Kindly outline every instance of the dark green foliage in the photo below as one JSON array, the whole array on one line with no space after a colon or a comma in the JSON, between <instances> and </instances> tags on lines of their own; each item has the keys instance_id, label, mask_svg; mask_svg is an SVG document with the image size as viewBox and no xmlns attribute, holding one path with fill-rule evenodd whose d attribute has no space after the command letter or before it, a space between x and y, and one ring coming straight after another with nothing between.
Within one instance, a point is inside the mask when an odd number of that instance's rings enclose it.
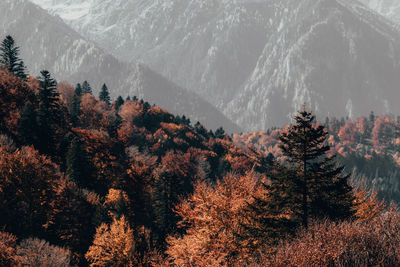
<instances>
[{"instance_id":1,"label":"dark green foliage","mask_svg":"<svg viewBox=\"0 0 400 267\"><path fill-rule=\"evenodd\" d=\"M315 125L315 117L303 108L294 119L296 123L291 126L287 132L283 132L280 137L280 147L284 156L286 156L293 169L298 174L294 176L295 182L292 189L293 193L284 197L296 197L301 196L301 209L297 210L293 209L299 216L303 226L307 227L310 218L318 218L327 217L333 219L344 219L352 216L352 208L353 198L352 189L348 184L349 175L342 175L343 167L338 167L334 156L328 157L326 153L331 149L325 142L328 134L324 127Z\"/></svg>"},{"instance_id":2,"label":"dark green foliage","mask_svg":"<svg viewBox=\"0 0 400 267\"><path fill-rule=\"evenodd\" d=\"M293 234L298 223L291 217L300 215L293 212L301 210L301 192L298 193L299 181L295 179L296 174L290 169L275 163L274 170L270 172L268 176L270 180L269 184L264 184L267 193L262 197L254 197L254 202L248 205L249 212L253 215L250 222L244 225L246 230L245 234L242 238L253 240L256 242L257 246L261 245L258 241L268 245L275 244L287 234Z\"/></svg>"},{"instance_id":3,"label":"dark green foliage","mask_svg":"<svg viewBox=\"0 0 400 267\"><path fill-rule=\"evenodd\" d=\"M73 138L67 153L66 162L67 170L66 168L66 173L72 181L81 187L86 188L91 188L91 181L90 162L86 152L81 141L77 138Z\"/></svg>"},{"instance_id":4,"label":"dark green foliage","mask_svg":"<svg viewBox=\"0 0 400 267\"><path fill-rule=\"evenodd\" d=\"M83 91L82 87L80 83L78 83L75 88L75 95L80 97L81 96L83 95Z\"/></svg>"},{"instance_id":5,"label":"dark green foliage","mask_svg":"<svg viewBox=\"0 0 400 267\"><path fill-rule=\"evenodd\" d=\"M115 110L118 112L120 108L124 103L125 102L123 98L120 96L118 96L117 100L115 102Z\"/></svg>"},{"instance_id":6,"label":"dark green foliage","mask_svg":"<svg viewBox=\"0 0 400 267\"><path fill-rule=\"evenodd\" d=\"M50 75L49 71L43 70L38 80L40 87L38 96L39 104L39 109L37 114L38 136L38 149L43 153L52 155L52 152L54 148L52 145L54 141L55 133L54 124L59 124L62 119L61 108L59 102L59 94L57 90L57 83Z\"/></svg>"},{"instance_id":7,"label":"dark green foliage","mask_svg":"<svg viewBox=\"0 0 400 267\"><path fill-rule=\"evenodd\" d=\"M23 144L27 145L31 145L36 143L38 137L36 136L37 130L38 132L37 121L36 122L37 115L34 106L31 102L27 102L29 103L26 103L23 110L22 111L21 116L19 120L19 129Z\"/></svg>"},{"instance_id":8,"label":"dark green foliage","mask_svg":"<svg viewBox=\"0 0 400 267\"><path fill-rule=\"evenodd\" d=\"M175 117L174 122L177 124L183 124L189 126L190 126L191 122L189 118L188 118L184 115L182 115L182 117L178 115L178 116Z\"/></svg>"},{"instance_id":9,"label":"dark green foliage","mask_svg":"<svg viewBox=\"0 0 400 267\"><path fill-rule=\"evenodd\" d=\"M82 88L82 94L92 94L92 89L90 85L87 81L84 81L82 84L81 90Z\"/></svg>"},{"instance_id":10,"label":"dark green foliage","mask_svg":"<svg viewBox=\"0 0 400 267\"><path fill-rule=\"evenodd\" d=\"M216 138L220 138L221 139L225 137L225 132L223 128L221 127L219 128L215 131L215 136Z\"/></svg>"},{"instance_id":11,"label":"dark green foliage","mask_svg":"<svg viewBox=\"0 0 400 267\"><path fill-rule=\"evenodd\" d=\"M27 75L25 74L26 68L23 61L19 58L19 47L16 46L15 43L14 39L10 36L8 35L3 41L0 46L0 64L4 65L9 71L13 73L17 76L21 78L26 79Z\"/></svg>"},{"instance_id":12,"label":"dark green foliage","mask_svg":"<svg viewBox=\"0 0 400 267\"><path fill-rule=\"evenodd\" d=\"M111 100L109 92L107 87L106 84L103 84L103 85L100 92L99 97L100 101L102 101L106 103L107 105L111 105Z\"/></svg>"},{"instance_id":13,"label":"dark green foliage","mask_svg":"<svg viewBox=\"0 0 400 267\"><path fill-rule=\"evenodd\" d=\"M81 114L81 107L80 109L81 102L81 98L83 94L83 91L81 85L78 83L76 86L74 96L71 104L70 105L70 115L73 128L79 126L79 117Z\"/></svg>"}]
</instances>

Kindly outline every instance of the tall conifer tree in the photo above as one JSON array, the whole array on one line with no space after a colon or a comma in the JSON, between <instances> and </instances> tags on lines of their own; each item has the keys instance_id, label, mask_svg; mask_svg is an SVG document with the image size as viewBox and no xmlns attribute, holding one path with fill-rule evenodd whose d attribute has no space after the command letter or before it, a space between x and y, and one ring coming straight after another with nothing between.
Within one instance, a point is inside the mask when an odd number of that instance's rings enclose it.
<instances>
[{"instance_id":1,"label":"tall conifer tree","mask_svg":"<svg viewBox=\"0 0 400 267\"><path fill-rule=\"evenodd\" d=\"M53 79L48 71L44 70L45 71L41 71L41 75L38 80L40 87L38 96L39 102L39 109L37 114L38 136L38 147L41 152L51 154L51 151L55 148L52 148L52 144L54 137L54 124L60 123L61 118L59 100L59 94L57 91L57 82Z\"/></svg>"},{"instance_id":2,"label":"tall conifer tree","mask_svg":"<svg viewBox=\"0 0 400 267\"><path fill-rule=\"evenodd\" d=\"M19 58L19 47L15 45L15 42L13 38L9 35L3 40L3 41L0 46L0 64L4 65L9 71L13 73L17 76L21 78L26 79L27 76L25 72L26 68L23 61Z\"/></svg>"},{"instance_id":3,"label":"tall conifer tree","mask_svg":"<svg viewBox=\"0 0 400 267\"><path fill-rule=\"evenodd\" d=\"M106 84L103 84L103 85L100 92L99 97L100 100L104 102L108 105L111 105L111 100L109 92L107 87Z\"/></svg>"},{"instance_id":4,"label":"tall conifer tree","mask_svg":"<svg viewBox=\"0 0 400 267\"><path fill-rule=\"evenodd\" d=\"M301 209L299 213L303 226L307 228L310 218L321 217L327 217L333 219L343 219L352 216L353 195L351 186L347 185L349 176L343 174L343 167L338 166L335 160L335 155L330 156L326 155L330 148L326 143L328 133L323 126L316 124L315 117L312 113L307 111L304 107L294 119L295 123L290 126L288 130L283 132L280 137L280 148L295 172L292 194L284 197L294 197L297 195L301 196Z\"/></svg>"},{"instance_id":5,"label":"tall conifer tree","mask_svg":"<svg viewBox=\"0 0 400 267\"><path fill-rule=\"evenodd\" d=\"M82 93L85 94L92 94L92 89L90 85L87 81L85 81L82 83L81 90L82 88Z\"/></svg>"}]
</instances>

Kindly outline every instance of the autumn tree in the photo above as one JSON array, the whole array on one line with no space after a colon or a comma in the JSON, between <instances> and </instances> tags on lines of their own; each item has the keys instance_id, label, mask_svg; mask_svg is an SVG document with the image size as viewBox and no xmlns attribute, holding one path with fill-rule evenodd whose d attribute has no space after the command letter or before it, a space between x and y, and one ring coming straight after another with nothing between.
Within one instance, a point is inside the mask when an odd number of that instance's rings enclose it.
<instances>
[{"instance_id":1,"label":"autumn tree","mask_svg":"<svg viewBox=\"0 0 400 267\"><path fill-rule=\"evenodd\" d=\"M293 204L297 201L295 198L301 198L301 207L298 209L293 206L293 212L297 215L303 226L307 228L310 218L323 217L327 217L333 219L344 219L349 217L353 214L352 209L354 196L348 182L349 175L343 175L343 167L338 167L334 156L328 156L327 153L331 148L326 143L328 133L324 127L315 123L315 116L304 108L294 117L295 123L289 127L286 131L282 132L280 138L280 147L283 153L291 167L296 173L293 177L293 181L290 188L290 194L277 195L270 201L281 201L280 198L293 198ZM280 181L278 179L272 186L279 186Z\"/></svg>"},{"instance_id":2,"label":"autumn tree","mask_svg":"<svg viewBox=\"0 0 400 267\"><path fill-rule=\"evenodd\" d=\"M178 217L174 214L173 209L181 197L183 197L192 191L192 183L193 181L195 168L185 155L174 153L170 151L163 157L161 166L156 170L156 180L154 188L154 196L153 205L155 216L155 221L159 244L163 244L165 237L176 229L176 224L178 221Z\"/></svg>"},{"instance_id":3,"label":"autumn tree","mask_svg":"<svg viewBox=\"0 0 400 267\"><path fill-rule=\"evenodd\" d=\"M23 79L26 79L27 75L25 73L26 68L23 61L19 58L19 47L16 46L15 43L14 39L9 34L3 41L0 46L0 64L4 65L8 70L10 72Z\"/></svg>"},{"instance_id":4,"label":"autumn tree","mask_svg":"<svg viewBox=\"0 0 400 267\"><path fill-rule=\"evenodd\" d=\"M17 246L16 253L20 262L24 266L50 266L69 267L71 259L71 252L67 249L50 245L47 241L36 238L29 238L24 240Z\"/></svg>"},{"instance_id":5,"label":"autumn tree","mask_svg":"<svg viewBox=\"0 0 400 267\"><path fill-rule=\"evenodd\" d=\"M92 244L85 256L90 266L134 266L134 261L133 256L135 248L135 244L133 230L123 215L120 219L114 219L111 225L103 224L98 227Z\"/></svg>"},{"instance_id":6,"label":"autumn tree","mask_svg":"<svg viewBox=\"0 0 400 267\"><path fill-rule=\"evenodd\" d=\"M94 224L95 213L100 205L99 197L95 194L81 189L74 183L67 179L62 179L55 188L56 192L55 196L50 203L49 215L47 217L47 221L44 225L48 240L57 245L69 248L72 253L73 263L84 263L84 255L91 244L92 239L95 232L95 222Z\"/></svg>"},{"instance_id":7,"label":"autumn tree","mask_svg":"<svg viewBox=\"0 0 400 267\"><path fill-rule=\"evenodd\" d=\"M19 264L19 260L16 254L17 238L13 235L9 233L1 232L0 233L0 265L5 267L9 267L18 266Z\"/></svg>"},{"instance_id":8,"label":"autumn tree","mask_svg":"<svg viewBox=\"0 0 400 267\"><path fill-rule=\"evenodd\" d=\"M247 231L243 225L249 217L247 206L248 202L252 202L252 196L262 194L262 189L260 181L261 179L256 173L251 172L241 176L229 174L213 186L208 185L204 182L196 183L193 194L176 206L176 212L182 218L177 225L186 230L184 235L170 236L166 239L169 245L166 252L172 262L177 266L245 266L247 262L252 256L253 250L249 243L252 240L240 238Z\"/></svg>"},{"instance_id":9,"label":"autumn tree","mask_svg":"<svg viewBox=\"0 0 400 267\"><path fill-rule=\"evenodd\" d=\"M24 147L11 152L7 147L1 146L0 151L0 183L0 226L8 231L23 236L29 236L33 234L41 233L45 224L51 201L54 197L54 187L59 177L58 167L50 161L46 156L41 155L31 147Z\"/></svg>"}]
</instances>

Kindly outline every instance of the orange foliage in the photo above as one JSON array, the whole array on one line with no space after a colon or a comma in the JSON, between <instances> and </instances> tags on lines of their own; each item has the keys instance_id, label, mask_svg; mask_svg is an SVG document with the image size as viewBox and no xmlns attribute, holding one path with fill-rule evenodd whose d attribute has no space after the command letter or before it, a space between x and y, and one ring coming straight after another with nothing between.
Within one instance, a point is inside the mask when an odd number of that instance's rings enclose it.
<instances>
[{"instance_id":1,"label":"orange foliage","mask_svg":"<svg viewBox=\"0 0 400 267\"><path fill-rule=\"evenodd\" d=\"M104 129L108 126L109 122L107 118L111 116L112 112L110 108L106 103L102 101L98 101L92 94L86 94L82 96L80 108L81 108L81 114L79 117L81 123L84 128L93 129Z\"/></svg>"},{"instance_id":2,"label":"orange foliage","mask_svg":"<svg viewBox=\"0 0 400 267\"><path fill-rule=\"evenodd\" d=\"M182 237L174 237L170 236L167 240L169 246L166 252L169 256L171 261L178 266L226 266L237 260L244 264L249 254L247 250L246 242L241 240L237 235L243 233L243 228L242 223L246 216L246 211L247 204L260 189L259 179L252 172L242 176L236 176L232 174L227 175L222 181L218 181L214 187L201 182L196 185L193 195L176 207L176 213L183 218L179 224L180 227L187 228L186 234Z\"/></svg>"},{"instance_id":3,"label":"orange foliage","mask_svg":"<svg viewBox=\"0 0 400 267\"><path fill-rule=\"evenodd\" d=\"M57 88L60 94L60 98L62 102L66 107L70 107L73 101L73 98L75 94L75 89L71 84L64 82L62 82L58 84L58 88Z\"/></svg>"},{"instance_id":4,"label":"orange foliage","mask_svg":"<svg viewBox=\"0 0 400 267\"><path fill-rule=\"evenodd\" d=\"M23 108L28 101L33 102L34 98L35 90L37 90L37 83L33 82L27 82L21 79L10 73L6 70L0 69L0 129L7 129L10 133L16 134L18 121L19 117L19 113Z\"/></svg>"},{"instance_id":5,"label":"orange foliage","mask_svg":"<svg viewBox=\"0 0 400 267\"><path fill-rule=\"evenodd\" d=\"M277 247L277 253L271 256L267 255L253 265L264 266L296 266L300 267L313 266L400 266L400 222L400 216L398 212L393 210L386 213L380 214L373 223L369 222L365 223L348 221L339 223L327 222L314 223L307 231L303 230L298 235L293 241L283 241L281 246Z\"/></svg>"},{"instance_id":6,"label":"orange foliage","mask_svg":"<svg viewBox=\"0 0 400 267\"><path fill-rule=\"evenodd\" d=\"M48 158L40 154L32 147L24 147L14 151L9 151L8 147L0 146L0 222L7 230L16 228L15 221L19 222L18 229L34 231L39 231L45 223L46 215L50 208L49 204L54 195L54 188L55 184L59 178L59 174L57 166L51 162Z\"/></svg>"},{"instance_id":7,"label":"orange foliage","mask_svg":"<svg viewBox=\"0 0 400 267\"><path fill-rule=\"evenodd\" d=\"M110 226L103 224L98 227L93 243L86 254L86 258L90 266L134 266L133 255L135 247L133 231L126 220L124 216L119 219L114 219Z\"/></svg>"}]
</instances>

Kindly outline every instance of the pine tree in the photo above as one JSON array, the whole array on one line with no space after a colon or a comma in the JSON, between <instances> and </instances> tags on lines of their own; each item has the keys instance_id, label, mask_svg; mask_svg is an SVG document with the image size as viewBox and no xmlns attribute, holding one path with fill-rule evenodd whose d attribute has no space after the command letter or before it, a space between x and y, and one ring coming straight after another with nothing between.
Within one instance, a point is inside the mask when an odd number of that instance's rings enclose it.
<instances>
[{"instance_id":1,"label":"pine tree","mask_svg":"<svg viewBox=\"0 0 400 267\"><path fill-rule=\"evenodd\" d=\"M225 132L223 128L221 127L219 128L215 131L215 136L216 138L220 138L221 139L225 137Z\"/></svg>"},{"instance_id":2,"label":"pine tree","mask_svg":"<svg viewBox=\"0 0 400 267\"><path fill-rule=\"evenodd\" d=\"M298 214L295 213L300 209L301 198L298 189L297 182L295 178L295 173L291 170L275 162L275 170L269 172L268 177L270 180L270 184L263 184L266 193L261 197L253 196L253 202L248 204L248 209L250 216L250 221L244 224L245 232L241 237L246 240L250 240L249 244L256 248L266 244L270 245L275 244L285 235L293 233L297 224L297 220Z\"/></svg>"},{"instance_id":3,"label":"pine tree","mask_svg":"<svg viewBox=\"0 0 400 267\"><path fill-rule=\"evenodd\" d=\"M70 115L73 128L79 126L79 117L81 114L81 107L80 109L81 101L81 97L83 92L82 89L81 85L78 83L75 89L74 97L73 98L70 108Z\"/></svg>"},{"instance_id":4,"label":"pine tree","mask_svg":"<svg viewBox=\"0 0 400 267\"><path fill-rule=\"evenodd\" d=\"M82 93L85 94L92 94L92 89L90 85L87 81L84 81L82 85Z\"/></svg>"},{"instance_id":5,"label":"pine tree","mask_svg":"<svg viewBox=\"0 0 400 267\"><path fill-rule=\"evenodd\" d=\"M119 111L121 106L123 105L125 101L124 100L120 95L115 102L115 110L118 112Z\"/></svg>"},{"instance_id":6,"label":"pine tree","mask_svg":"<svg viewBox=\"0 0 400 267\"><path fill-rule=\"evenodd\" d=\"M342 175L344 167L338 167L334 156L328 156L327 153L330 149L326 142L328 134L324 127L315 124L315 116L303 108L295 118L295 124L291 125L289 129L281 134L280 138L280 147L284 155L288 160L292 168L296 173L293 178L291 194L282 197L293 198L293 202L298 201L297 197L301 196L301 208L294 213L298 213L303 226L307 228L310 218L323 217L327 217L333 219L342 219L350 217L352 214L353 197L352 189L348 184L349 175Z\"/></svg>"},{"instance_id":7,"label":"pine tree","mask_svg":"<svg viewBox=\"0 0 400 267\"><path fill-rule=\"evenodd\" d=\"M36 135L38 128L37 129L36 115L37 117L36 112L34 107L32 103L30 102L29 102L25 104L24 108L21 113L21 116L19 120L19 125L20 133L22 138L22 142L26 145L36 144L35 143L37 139Z\"/></svg>"},{"instance_id":8,"label":"pine tree","mask_svg":"<svg viewBox=\"0 0 400 267\"><path fill-rule=\"evenodd\" d=\"M24 63L19 57L19 47L16 46L15 43L14 39L10 36L8 35L3 41L0 46L0 64L4 65L9 71L13 73L17 76L21 78L26 79L27 75L25 73L25 68L26 70Z\"/></svg>"},{"instance_id":9,"label":"pine tree","mask_svg":"<svg viewBox=\"0 0 400 267\"><path fill-rule=\"evenodd\" d=\"M66 162L67 168L66 172L69 176L72 181L73 181L81 187L85 187L86 188L90 187L90 175L89 168L90 164L86 152L82 146L81 142L78 138L74 138L71 143L69 149L67 153Z\"/></svg>"},{"instance_id":10,"label":"pine tree","mask_svg":"<svg viewBox=\"0 0 400 267\"><path fill-rule=\"evenodd\" d=\"M53 79L48 71L44 70L45 71L41 71L41 75L38 80L40 87L38 96L39 104L39 109L37 115L38 137L38 149L43 153L49 153L55 148L52 145L54 137L54 124L59 124L61 119L60 109L59 102L59 94L57 91L57 82Z\"/></svg>"},{"instance_id":11,"label":"pine tree","mask_svg":"<svg viewBox=\"0 0 400 267\"><path fill-rule=\"evenodd\" d=\"M106 103L107 105L111 105L111 100L109 92L107 87L106 84L103 84L103 85L100 92L99 97L100 101L102 101Z\"/></svg>"}]
</instances>

